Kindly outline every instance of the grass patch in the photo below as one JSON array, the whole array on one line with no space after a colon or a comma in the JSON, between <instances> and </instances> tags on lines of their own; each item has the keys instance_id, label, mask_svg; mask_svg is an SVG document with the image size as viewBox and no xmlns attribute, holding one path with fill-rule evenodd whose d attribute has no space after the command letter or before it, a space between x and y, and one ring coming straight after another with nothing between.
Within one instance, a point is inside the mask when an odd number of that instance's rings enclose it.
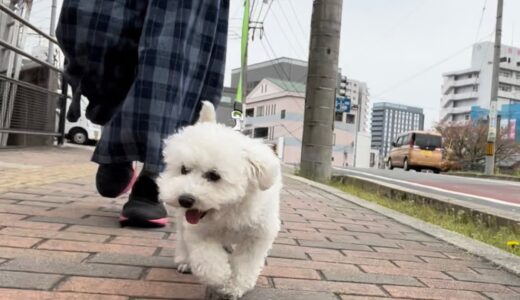
<instances>
[{"instance_id":1,"label":"grass patch","mask_svg":"<svg viewBox=\"0 0 520 300\"><path fill-rule=\"evenodd\" d=\"M507 245L509 241L520 241L520 233L516 232L510 228L505 227L497 228L491 228L480 222L474 220L466 214L460 214L444 212L439 211L430 206L419 204L411 200L407 201L396 200L363 190L358 187L349 185L344 185L338 182L333 182L331 185L343 191L368 201L376 203L380 205L441 227L448 230L456 232L509 252L520 257L520 245L516 246Z\"/></svg>"}]
</instances>

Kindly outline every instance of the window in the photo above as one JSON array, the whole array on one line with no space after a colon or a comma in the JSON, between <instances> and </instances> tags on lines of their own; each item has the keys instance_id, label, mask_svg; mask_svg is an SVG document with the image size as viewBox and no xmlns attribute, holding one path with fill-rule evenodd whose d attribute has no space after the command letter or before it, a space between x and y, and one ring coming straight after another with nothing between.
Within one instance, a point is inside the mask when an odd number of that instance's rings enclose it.
<instances>
[{"instance_id":1,"label":"window","mask_svg":"<svg viewBox=\"0 0 520 300\"><path fill-rule=\"evenodd\" d=\"M260 106L259 108L258 106L256 113L256 117L260 117L264 116L264 106Z\"/></svg>"},{"instance_id":2,"label":"window","mask_svg":"<svg viewBox=\"0 0 520 300\"><path fill-rule=\"evenodd\" d=\"M250 109L246 109L245 113L246 117L254 117L254 108L248 108Z\"/></svg>"},{"instance_id":3,"label":"window","mask_svg":"<svg viewBox=\"0 0 520 300\"><path fill-rule=\"evenodd\" d=\"M349 124L354 124L355 122L355 115L351 114L347 114L346 123Z\"/></svg>"},{"instance_id":4,"label":"window","mask_svg":"<svg viewBox=\"0 0 520 300\"><path fill-rule=\"evenodd\" d=\"M342 122L343 120L343 113L341 112L335 112L335 121L337 121Z\"/></svg>"},{"instance_id":5,"label":"window","mask_svg":"<svg viewBox=\"0 0 520 300\"><path fill-rule=\"evenodd\" d=\"M512 90L512 86L510 85L503 84L499 84L499 90L506 92L511 92Z\"/></svg>"},{"instance_id":6,"label":"window","mask_svg":"<svg viewBox=\"0 0 520 300\"><path fill-rule=\"evenodd\" d=\"M409 135L405 135L407 136L402 137L402 145L406 145L409 144L410 140L409 139Z\"/></svg>"},{"instance_id":7,"label":"window","mask_svg":"<svg viewBox=\"0 0 520 300\"><path fill-rule=\"evenodd\" d=\"M500 76L506 77L508 78L512 77L512 72L510 71L505 70L501 70L500 72Z\"/></svg>"},{"instance_id":8,"label":"window","mask_svg":"<svg viewBox=\"0 0 520 300\"><path fill-rule=\"evenodd\" d=\"M474 85L472 89L474 93L475 92L478 92L478 85Z\"/></svg>"},{"instance_id":9,"label":"window","mask_svg":"<svg viewBox=\"0 0 520 300\"><path fill-rule=\"evenodd\" d=\"M281 111L281 119L285 119L286 117L286 110L284 109L282 110Z\"/></svg>"},{"instance_id":10,"label":"window","mask_svg":"<svg viewBox=\"0 0 520 300\"><path fill-rule=\"evenodd\" d=\"M255 128L253 132L253 137L256 138L267 138L268 136L269 131L268 127L258 127L260 128Z\"/></svg>"}]
</instances>

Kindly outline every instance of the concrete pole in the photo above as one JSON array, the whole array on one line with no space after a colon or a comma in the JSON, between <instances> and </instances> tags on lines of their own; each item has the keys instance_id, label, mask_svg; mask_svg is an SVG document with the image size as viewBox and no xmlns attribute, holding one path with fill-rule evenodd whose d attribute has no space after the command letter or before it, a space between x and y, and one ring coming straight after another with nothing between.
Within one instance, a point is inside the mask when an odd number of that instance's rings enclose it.
<instances>
[{"instance_id":1,"label":"concrete pole","mask_svg":"<svg viewBox=\"0 0 520 300\"><path fill-rule=\"evenodd\" d=\"M331 177L331 163L333 139L333 131L339 54L342 12L342 0L314 0L313 5L309 59L309 65L306 90L305 110L301 160L300 171L302 176L322 182L328 182Z\"/></svg>"},{"instance_id":2,"label":"concrete pole","mask_svg":"<svg viewBox=\"0 0 520 300\"><path fill-rule=\"evenodd\" d=\"M489 127L488 132L488 140L486 148L485 175L493 175L495 170L495 146L497 134L497 129L499 125L497 116L498 104L498 92L499 80L500 60L501 44L502 26L503 4L503 0L498 0L497 14L496 19L495 41L494 48L494 54L492 76L492 78L489 121L488 123Z\"/></svg>"},{"instance_id":3,"label":"concrete pole","mask_svg":"<svg viewBox=\"0 0 520 300\"><path fill-rule=\"evenodd\" d=\"M52 37L55 37L56 18L57 12L57 0L52 0L51 12L50 25L49 35ZM48 60L47 60L49 63L54 65L54 45L55 44L50 41L49 40L48 55Z\"/></svg>"}]
</instances>

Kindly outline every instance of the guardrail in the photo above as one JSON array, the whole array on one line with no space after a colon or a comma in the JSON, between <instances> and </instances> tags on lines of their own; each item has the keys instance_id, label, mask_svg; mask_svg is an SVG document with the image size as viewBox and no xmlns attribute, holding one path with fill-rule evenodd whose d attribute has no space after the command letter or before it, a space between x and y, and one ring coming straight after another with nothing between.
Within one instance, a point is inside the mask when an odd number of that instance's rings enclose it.
<instances>
[{"instance_id":1,"label":"guardrail","mask_svg":"<svg viewBox=\"0 0 520 300\"><path fill-rule=\"evenodd\" d=\"M0 148L8 146L14 134L16 145L25 144L15 137L23 135L25 141L27 136L43 136L56 137L60 145L64 143L65 137L65 121L67 102L67 85L63 77L63 71L58 67L34 56L21 49L9 41L3 40L0 35L0 51L2 48L13 63L22 63L18 68L19 72L13 72L13 67L0 70ZM0 3L0 13L9 18L8 23L18 22L20 28L29 29L48 41L57 45L57 40L32 24L5 5ZM32 64L47 72L48 79L54 78L52 83L45 87L19 78L21 70ZM57 84L61 78L61 94L49 87ZM0 28L1 33L9 28ZM21 60L19 56L24 57L25 61ZM58 119L55 118L58 111Z\"/></svg>"}]
</instances>

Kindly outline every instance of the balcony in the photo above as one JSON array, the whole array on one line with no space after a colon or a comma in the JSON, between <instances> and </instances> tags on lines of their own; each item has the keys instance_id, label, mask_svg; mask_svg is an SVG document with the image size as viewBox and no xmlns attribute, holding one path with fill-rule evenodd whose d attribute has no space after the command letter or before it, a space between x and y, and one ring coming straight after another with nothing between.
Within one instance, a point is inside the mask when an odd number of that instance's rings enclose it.
<instances>
[{"instance_id":1,"label":"balcony","mask_svg":"<svg viewBox=\"0 0 520 300\"><path fill-rule=\"evenodd\" d=\"M462 79L456 80L452 79L445 81L443 85L442 90L443 95L446 95L450 90L451 89L457 87L462 87L467 86L478 85L480 81L478 77L473 77L471 78Z\"/></svg>"},{"instance_id":2,"label":"balcony","mask_svg":"<svg viewBox=\"0 0 520 300\"><path fill-rule=\"evenodd\" d=\"M453 101L467 100L476 99L478 98L478 93L476 92L469 92L465 93L453 94L444 95L441 100L441 107L446 107Z\"/></svg>"}]
</instances>

